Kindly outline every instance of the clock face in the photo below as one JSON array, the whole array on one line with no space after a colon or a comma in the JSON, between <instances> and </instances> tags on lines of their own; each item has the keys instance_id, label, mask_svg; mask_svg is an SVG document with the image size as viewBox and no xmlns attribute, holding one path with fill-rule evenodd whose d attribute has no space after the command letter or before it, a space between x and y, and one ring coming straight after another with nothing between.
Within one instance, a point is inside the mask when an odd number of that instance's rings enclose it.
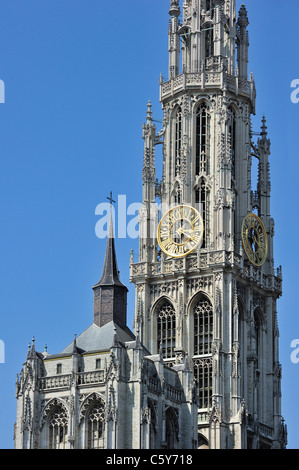
<instances>
[{"instance_id":1,"label":"clock face","mask_svg":"<svg viewBox=\"0 0 299 470\"><path fill-rule=\"evenodd\" d=\"M263 224L259 218L254 214L249 214L243 219L242 229L241 233L243 246L246 254L251 263L256 266L262 266L266 260L268 248L267 239L267 235Z\"/></svg>"},{"instance_id":2,"label":"clock face","mask_svg":"<svg viewBox=\"0 0 299 470\"><path fill-rule=\"evenodd\" d=\"M158 242L163 252L167 255L176 258L180 258L186 256L195 250L201 242L203 238L203 232L204 230L202 217L197 210L190 206L180 205L169 210L162 218L158 227Z\"/></svg>"}]
</instances>

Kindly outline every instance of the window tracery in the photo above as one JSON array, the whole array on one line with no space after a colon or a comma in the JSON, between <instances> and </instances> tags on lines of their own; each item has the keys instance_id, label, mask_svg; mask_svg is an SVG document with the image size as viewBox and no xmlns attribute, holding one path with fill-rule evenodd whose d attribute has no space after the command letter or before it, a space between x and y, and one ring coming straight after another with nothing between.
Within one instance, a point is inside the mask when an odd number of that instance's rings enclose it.
<instances>
[{"instance_id":1,"label":"window tracery","mask_svg":"<svg viewBox=\"0 0 299 470\"><path fill-rule=\"evenodd\" d=\"M212 353L213 331L213 311L212 304L206 296L202 295L201 296L195 305L193 310L194 344L194 354L193 363L194 375L197 385L199 400L199 408L211 408L212 404Z\"/></svg>"},{"instance_id":2,"label":"window tracery","mask_svg":"<svg viewBox=\"0 0 299 470\"><path fill-rule=\"evenodd\" d=\"M51 414L49 418L49 449L62 449L66 448L67 441L68 425L68 418L66 410L60 405L58 405Z\"/></svg>"},{"instance_id":3,"label":"window tracery","mask_svg":"<svg viewBox=\"0 0 299 470\"><path fill-rule=\"evenodd\" d=\"M104 442L105 416L105 409L104 404L101 400L96 400L91 407L88 416L88 449L103 449L105 446Z\"/></svg>"},{"instance_id":4,"label":"window tracery","mask_svg":"<svg viewBox=\"0 0 299 470\"><path fill-rule=\"evenodd\" d=\"M174 358L175 354L174 351L176 344L176 321L175 310L170 302L164 302L159 309L157 315L157 351L161 346L164 359Z\"/></svg>"},{"instance_id":5,"label":"window tracery","mask_svg":"<svg viewBox=\"0 0 299 470\"><path fill-rule=\"evenodd\" d=\"M195 170L197 175L204 173L209 174L210 146L210 115L208 107L206 103L202 103L197 109L196 118L196 166Z\"/></svg>"}]
</instances>

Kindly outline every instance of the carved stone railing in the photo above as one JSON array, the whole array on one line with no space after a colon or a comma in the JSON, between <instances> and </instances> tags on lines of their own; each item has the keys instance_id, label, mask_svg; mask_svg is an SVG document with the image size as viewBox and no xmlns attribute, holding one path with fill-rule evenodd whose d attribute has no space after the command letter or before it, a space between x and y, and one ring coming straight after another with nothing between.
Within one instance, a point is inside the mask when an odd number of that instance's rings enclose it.
<instances>
[{"instance_id":1,"label":"carved stone railing","mask_svg":"<svg viewBox=\"0 0 299 470\"><path fill-rule=\"evenodd\" d=\"M152 377L150 377L148 381L148 389L152 392L160 395L161 387L160 381Z\"/></svg>"},{"instance_id":2,"label":"carved stone railing","mask_svg":"<svg viewBox=\"0 0 299 470\"><path fill-rule=\"evenodd\" d=\"M272 437L274 432L273 428L270 427L264 424L260 423L259 424L259 429L260 433L267 437Z\"/></svg>"},{"instance_id":3,"label":"carved stone railing","mask_svg":"<svg viewBox=\"0 0 299 470\"><path fill-rule=\"evenodd\" d=\"M45 377L39 378L39 389L42 391L46 391L63 388L70 388L72 378L78 386L96 384L105 382L105 375L104 370L97 370L99 371L83 372L74 375L68 374Z\"/></svg>"},{"instance_id":4,"label":"carved stone railing","mask_svg":"<svg viewBox=\"0 0 299 470\"><path fill-rule=\"evenodd\" d=\"M201 72L191 73L183 73L165 82L161 79L160 86L160 96L162 100L171 96L176 93L192 88L197 87L202 89L220 87L226 86L228 90L234 93L239 93L247 95L252 98L254 98L254 82L249 82L246 78L242 78L235 75L231 75L223 71L216 70L205 70Z\"/></svg>"},{"instance_id":5,"label":"carved stone railing","mask_svg":"<svg viewBox=\"0 0 299 470\"><path fill-rule=\"evenodd\" d=\"M70 387L71 379L72 376L69 374L65 375L62 375L52 376L40 378L39 383L39 389L42 390L48 390L60 388L68 388Z\"/></svg>"},{"instance_id":6,"label":"carved stone railing","mask_svg":"<svg viewBox=\"0 0 299 470\"><path fill-rule=\"evenodd\" d=\"M105 381L105 375L104 370L97 370L99 371L83 372L79 373L77 376L77 381L78 385L86 385L98 383L104 383Z\"/></svg>"},{"instance_id":7,"label":"carved stone railing","mask_svg":"<svg viewBox=\"0 0 299 470\"><path fill-rule=\"evenodd\" d=\"M199 411L198 414L198 425L208 424L210 415L209 411Z\"/></svg>"},{"instance_id":8,"label":"carved stone railing","mask_svg":"<svg viewBox=\"0 0 299 470\"><path fill-rule=\"evenodd\" d=\"M166 398L167 398L174 401L181 402L182 400L182 390L179 389L170 385L167 385L166 388Z\"/></svg>"}]
</instances>

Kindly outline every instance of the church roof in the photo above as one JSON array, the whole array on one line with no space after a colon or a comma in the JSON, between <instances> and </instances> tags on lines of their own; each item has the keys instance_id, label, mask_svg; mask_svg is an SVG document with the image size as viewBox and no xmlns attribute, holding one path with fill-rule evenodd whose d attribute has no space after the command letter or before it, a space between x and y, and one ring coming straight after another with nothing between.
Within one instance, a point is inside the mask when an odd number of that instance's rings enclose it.
<instances>
[{"instance_id":1,"label":"church roof","mask_svg":"<svg viewBox=\"0 0 299 470\"><path fill-rule=\"evenodd\" d=\"M115 339L120 343L130 342L135 340L135 336L128 327L122 328L115 322L112 321L101 327L98 326L94 323L90 326L80 335L76 339L76 347L83 352L87 352L103 350L109 350L114 343ZM74 343L72 341L60 354L72 354L73 348Z\"/></svg>"}]
</instances>

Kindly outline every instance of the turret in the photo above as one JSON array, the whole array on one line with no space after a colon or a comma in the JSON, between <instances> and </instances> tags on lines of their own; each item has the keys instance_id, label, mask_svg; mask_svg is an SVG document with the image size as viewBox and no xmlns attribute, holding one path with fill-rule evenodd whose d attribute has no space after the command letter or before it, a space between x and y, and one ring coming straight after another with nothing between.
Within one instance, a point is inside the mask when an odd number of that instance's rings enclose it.
<instances>
[{"instance_id":1,"label":"turret","mask_svg":"<svg viewBox=\"0 0 299 470\"><path fill-rule=\"evenodd\" d=\"M247 29L249 23L246 9L244 4L242 4L239 12L239 16L237 24L238 28L237 33L237 48L238 52L237 56L238 66L238 71L240 78L247 78L248 72L248 57L249 39L249 35Z\"/></svg>"},{"instance_id":2,"label":"turret","mask_svg":"<svg viewBox=\"0 0 299 470\"><path fill-rule=\"evenodd\" d=\"M155 147L157 139L156 132L156 127L153 122L152 113L152 106L149 100L147 107L147 111L146 122L143 126L144 152L143 170L142 174L143 180L143 203L139 211L140 237L140 246L139 255L141 260L152 262L156 260L157 253L156 246L156 232L158 220L158 210L155 204L156 192L156 180L155 157Z\"/></svg>"},{"instance_id":3,"label":"turret","mask_svg":"<svg viewBox=\"0 0 299 470\"><path fill-rule=\"evenodd\" d=\"M169 12L171 18L169 22L169 78L175 78L179 73L180 48L180 37L178 32L179 26L179 22L178 18L180 14L179 0L171 0L171 4Z\"/></svg>"}]
</instances>

